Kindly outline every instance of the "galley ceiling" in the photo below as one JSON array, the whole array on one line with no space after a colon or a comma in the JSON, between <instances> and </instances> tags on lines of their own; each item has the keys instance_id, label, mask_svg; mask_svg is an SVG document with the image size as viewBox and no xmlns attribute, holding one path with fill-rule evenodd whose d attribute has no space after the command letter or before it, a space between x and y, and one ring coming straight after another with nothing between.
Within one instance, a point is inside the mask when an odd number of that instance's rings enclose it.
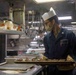
<instances>
[{"instance_id":1,"label":"galley ceiling","mask_svg":"<svg viewBox=\"0 0 76 75\"><path fill-rule=\"evenodd\" d=\"M33 0L0 0L0 12L8 12L9 8L9 6L11 6L15 8L18 7L22 7L25 3L26 9L26 11L33 10L38 12L42 14L44 11L47 11L51 8L49 7L53 7L55 9L58 16L65 16L69 15L73 16L73 21L76 21L76 14L75 16L76 12L76 0L66 0L63 2L52 2L40 4L35 3Z\"/></svg>"}]
</instances>

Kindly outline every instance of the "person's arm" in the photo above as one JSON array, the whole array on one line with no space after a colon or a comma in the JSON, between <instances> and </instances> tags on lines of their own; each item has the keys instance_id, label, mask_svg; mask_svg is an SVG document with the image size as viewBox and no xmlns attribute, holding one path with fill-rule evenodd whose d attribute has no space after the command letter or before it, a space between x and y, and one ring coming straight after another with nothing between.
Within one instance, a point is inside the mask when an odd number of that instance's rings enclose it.
<instances>
[{"instance_id":1,"label":"person's arm","mask_svg":"<svg viewBox=\"0 0 76 75\"><path fill-rule=\"evenodd\" d=\"M69 50L69 54L73 59L74 57L74 53L73 53L75 49L75 44L76 38L74 33L72 32L70 32L69 36L68 34L69 42L69 48L70 52Z\"/></svg>"},{"instance_id":2,"label":"person's arm","mask_svg":"<svg viewBox=\"0 0 76 75\"><path fill-rule=\"evenodd\" d=\"M74 48L73 53L75 57L76 60L76 36L75 34L75 38L74 42L75 40L75 44Z\"/></svg>"}]
</instances>

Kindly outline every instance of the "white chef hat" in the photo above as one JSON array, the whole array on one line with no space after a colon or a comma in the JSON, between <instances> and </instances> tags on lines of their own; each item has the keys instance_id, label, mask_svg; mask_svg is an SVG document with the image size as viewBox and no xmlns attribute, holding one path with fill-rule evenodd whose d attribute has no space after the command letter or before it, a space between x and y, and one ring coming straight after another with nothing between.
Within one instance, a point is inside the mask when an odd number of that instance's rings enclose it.
<instances>
[{"instance_id":1,"label":"white chef hat","mask_svg":"<svg viewBox=\"0 0 76 75\"><path fill-rule=\"evenodd\" d=\"M51 7L49 12L44 13L42 16L42 17L44 21L56 15L56 13L52 7Z\"/></svg>"}]
</instances>

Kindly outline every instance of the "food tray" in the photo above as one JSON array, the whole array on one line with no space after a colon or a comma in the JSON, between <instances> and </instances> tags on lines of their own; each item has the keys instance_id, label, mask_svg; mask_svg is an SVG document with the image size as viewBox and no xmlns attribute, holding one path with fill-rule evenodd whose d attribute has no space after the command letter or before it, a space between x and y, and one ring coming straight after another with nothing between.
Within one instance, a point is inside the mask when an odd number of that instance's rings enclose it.
<instances>
[{"instance_id":1,"label":"food tray","mask_svg":"<svg viewBox=\"0 0 76 75\"><path fill-rule=\"evenodd\" d=\"M75 63L75 61L67 60L69 61L61 59L60 60L54 59L42 60L23 60L25 59L20 60L18 59L17 61L17 59L13 62L17 63L21 63L34 64L47 65L52 65L50 64L56 65L67 64L71 64Z\"/></svg>"}]
</instances>

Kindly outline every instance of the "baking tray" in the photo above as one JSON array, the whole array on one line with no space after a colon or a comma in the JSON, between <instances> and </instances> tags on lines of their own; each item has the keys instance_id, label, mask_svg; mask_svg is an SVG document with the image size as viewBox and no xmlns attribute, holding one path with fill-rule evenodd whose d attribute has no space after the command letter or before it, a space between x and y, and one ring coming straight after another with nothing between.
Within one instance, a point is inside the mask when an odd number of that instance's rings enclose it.
<instances>
[{"instance_id":1,"label":"baking tray","mask_svg":"<svg viewBox=\"0 0 76 75\"><path fill-rule=\"evenodd\" d=\"M36 65L32 64L6 64L1 66L0 65L0 70L9 70L22 71L27 71L29 69L35 68L33 67Z\"/></svg>"},{"instance_id":2,"label":"baking tray","mask_svg":"<svg viewBox=\"0 0 76 75\"><path fill-rule=\"evenodd\" d=\"M24 61L24 58L23 61L16 60L13 62L17 63L21 63L34 64L47 65L52 65L50 64L54 65L58 65L65 64L65 65L70 64L74 64L75 62L76 61L67 60L59 59L61 60L54 59L42 60L32 60L34 61L30 60L31 61L27 60L29 61Z\"/></svg>"}]
</instances>

